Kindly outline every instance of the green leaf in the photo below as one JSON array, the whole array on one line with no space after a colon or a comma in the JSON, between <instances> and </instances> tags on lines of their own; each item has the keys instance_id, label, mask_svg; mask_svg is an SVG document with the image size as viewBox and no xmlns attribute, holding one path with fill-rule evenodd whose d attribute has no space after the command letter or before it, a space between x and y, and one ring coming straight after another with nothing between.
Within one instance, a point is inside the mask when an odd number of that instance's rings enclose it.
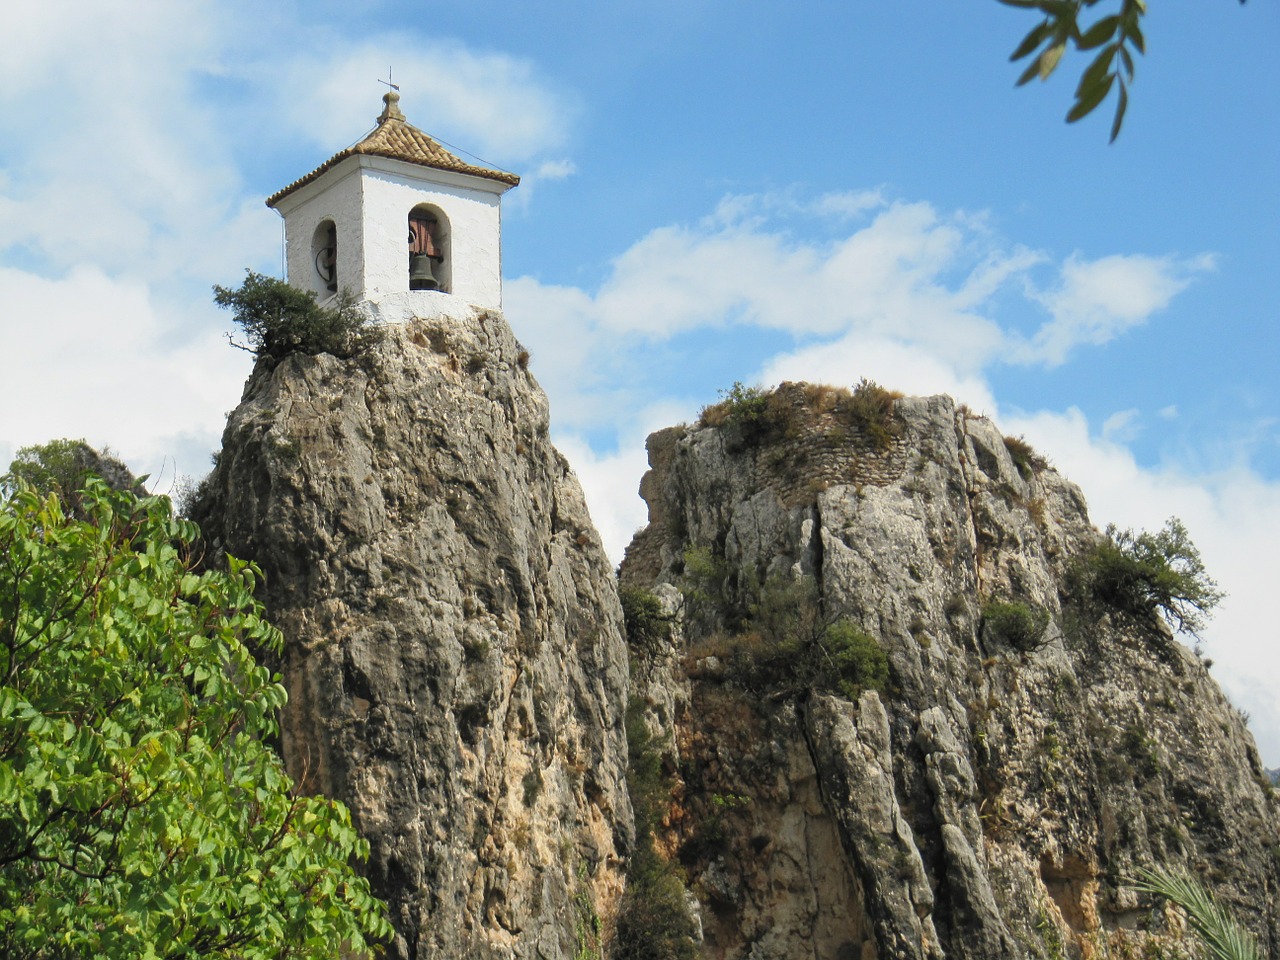
<instances>
[{"instance_id":1,"label":"green leaf","mask_svg":"<svg viewBox=\"0 0 1280 960\"><path fill-rule=\"evenodd\" d=\"M1010 56L1010 61L1015 62L1030 54L1053 33L1051 22L1046 19L1030 31Z\"/></svg>"},{"instance_id":2,"label":"green leaf","mask_svg":"<svg viewBox=\"0 0 1280 960\"><path fill-rule=\"evenodd\" d=\"M1075 95L1077 99L1081 99L1093 88L1106 81L1118 50L1118 45L1112 45L1096 56L1087 69L1083 73Z\"/></svg>"},{"instance_id":3,"label":"green leaf","mask_svg":"<svg viewBox=\"0 0 1280 960\"><path fill-rule=\"evenodd\" d=\"M1079 50L1088 50L1096 48L1109 40L1120 28L1120 15L1111 15L1100 20L1091 27L1081 36L1076 45Z\"/></svg>"},{"instance_id":4,"label":"green leaf","mask_svg":"<svg viewBox=\"0 0 1280 960\"><path fill-rule=\"evenodd\" d=\"M1073 123L1087 115L1095 109L1108 94L1115 79L1115 75L1108 75L1101 82L1097 83L1078 99L1067 115L1066 122Z\"/></svg>"},{"instance_id":5,"label":"green leaf","mask_svg":"<svg viewBox=\"0 0 1280 960\"><path fill-rule=\"evenodd\" d=\"M1058 42L1043 52L1038 59L1038 73L1041 80L1046 80L1057 67L1063 55L1066 46L1065 42Z\"/></svg>"},{"instance_id":6,"label":"green leaf","mask_svg":"<svg viewBox=\"0 0 1280 960\"><path fill-rule=\"evenodd\" d=\"M1119 134L1127 107L1128 99L1126 85L1121 81L1116 111L1111 129L1109 142L1114 143Z\"/></svg>"},{"instance_id":7,"label":"green leaf","mask_svg":"<svg viewBox=\"0 0 1280 960\"><path fill-rule=\"evenodd\" d=\"M153 957L183 954L192 942L209 944L208 956L319 958L339 955L345 942L357 951L387 931L383 904L323 895L360 883L349 861L368 852L351 830L345 807L316 802L306 831L290 832L293 787L278 757L259 738L273 734L283 691L256 661L244 641L279 647L280 634L264 622L251 590L260 576L253 565L228 560L230 570L197 575L184 564L199 530L173 521L166 501L115 492L98 481L87 481L79 511L91 521L63 516L56 497L41 498L21 481L0 493L0 549L33 572L6 589L0 631L19 623L24 636L40 637L21 673L0 691L0 801L5 835L31 838L33 863L11 862L0 873L0 955L11 944L25 945L19 955L36 956L47 945L59 956ZM232 915L226 907L228 883L256 867L265 881L251 890L252 909ZM74 857L79 874L58 866ZM49 820L50 808L61 803L58 818Z\"/></svg>"},{"instance_id":8,"label":"green leaf","mask_svg":"<svg viewBox=\"0 0 1280 960\"><path fill-rule=\"evenodd\" d=\"M1124 33L1125 38L1135 47L1140 54L1145 54L1145 38L1140 26L1136 20L1127 24Z\"/></svg>"}]
</instances>

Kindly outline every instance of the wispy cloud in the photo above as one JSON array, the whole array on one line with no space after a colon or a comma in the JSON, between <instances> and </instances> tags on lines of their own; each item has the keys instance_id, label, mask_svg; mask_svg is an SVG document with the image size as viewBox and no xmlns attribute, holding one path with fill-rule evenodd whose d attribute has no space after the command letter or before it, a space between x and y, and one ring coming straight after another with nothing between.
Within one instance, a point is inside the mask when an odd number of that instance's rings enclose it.
<instances>
[{"instance_id":1,"label":"wispy cloud","mask_svg":"<svg viewBox=\"0 0 1280 960\"><path fill-rule=\"evenodd\" d=\"M229 319L210 304L210 286L237 282L246 266L271 272L279 261L280 219L263 205L263 186L246 184L246 157L258 164L273 142L303 137L316 143L317 163L371 127L380 106L376 81L392 63L412 121L497 163L529 162L546 178L567 175L573 165L564 152L575 111L572 99L552 90L529 61L442 41L418 43L402 34L369 37L354 44L327 28L284 22L284 12L232 0L140 0L136 3L14 4L4 10L0 44L0 335L10 363L0 388L0 469L19 446L67 435L112 445L135 466L153 473L176 456L180 473L202 474L248 370L247 358L221 341Z\"/></svg>"},{"instance_id":2,"label":"wispy cloud","mask_svg":"<svg viewBox=\"0 0 1280 960\"><path fill-rule=\"evenodd\" d=\"M411 122L439 139L463 145L488 165L510 166L537 160L565 145L576 110L573 96L553 91L531 62L503 53L477 51L452 41L423 42L398 34L386 34L353 44L345 37L321 37L305 50L296 52L285 65L278 110L291 126L323 148L342 145L372 128L381 105L369 94L377 77L386 77L389 64L402 95L401 106Z\"/></svg>"},{"instance_id":3,"label":"wispy cloud","mask_svg":"<svg viewBox=\"0 0 1280 960\"><path fill-rule=\"evenodd\" d=\"M1078 346L1104 344L1159 312L1199 274L1214 268L1214 259L1210 254L1188 259L1130 254L1107 256L1090 261L1077 254L1069 257L1061 267L1059 282L1051 289L1033 293L1033 297L1049 311L1051 318L1020 351L1020 358L1028 362L1041 361L1054 365L1063 363L1071 351Z\"/></svg>"},{"instance_id":4,"label":"wispy cloud","mask_svg":"<svg viewBox=\"0 0 1280 960\"><path fill-rule=\"evenodd\" d=\"M1085 491L1094 524L1115 523L1122 527L1158 530L1171 515L1182 519L1200 550L1208 570L1228 593L1204 633L1206 653L1218 663L1214 671L1233 701L1261 721L1253 726L1265 756L1280 757L1280 706L1272 682L1280 657L1280 640L1271 607L1274 570L1259 558L1269 557L1280 536L1280 483L1269 481L1244 465L1210 473L1191 473L1174 464L1144 466L1138 463L1131 450L1115 437L1093 433L1085 416L1075 408L1060 412L1046 411L1004 418L1001 425L1006 431L1024 435Z\"/></svg>"}]
</instances>

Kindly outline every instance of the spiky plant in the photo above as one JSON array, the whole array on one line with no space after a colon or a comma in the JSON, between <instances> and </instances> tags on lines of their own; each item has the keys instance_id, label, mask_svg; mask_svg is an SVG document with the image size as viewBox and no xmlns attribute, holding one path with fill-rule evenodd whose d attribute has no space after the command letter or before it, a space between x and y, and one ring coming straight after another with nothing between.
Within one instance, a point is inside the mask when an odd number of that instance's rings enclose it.
<instances>
[{"instance_id":1,"label":"spiky plant","mask_svg":"<svg viewBox=\"0 0 1280 960\"><path fill-rule=\"evenodd\" d=\"M1205 889L1201 884L1184 872L1161 868L1141 871L1135 885L1137 889L1164 897L1185 911L1189 923L1201 942L1207 955L1215 960L1261 960L1262 956L1255 940Z\"/></svg>"}]
</instances>

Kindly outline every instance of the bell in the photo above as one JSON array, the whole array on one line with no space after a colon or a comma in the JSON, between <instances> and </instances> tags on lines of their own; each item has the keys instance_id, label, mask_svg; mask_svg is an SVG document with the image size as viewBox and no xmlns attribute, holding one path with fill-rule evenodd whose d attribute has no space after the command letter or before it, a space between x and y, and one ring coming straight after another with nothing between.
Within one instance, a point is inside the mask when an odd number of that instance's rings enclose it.
<instances>
[{"instance_id":1,"label":"bell","mask_svg":"<svg viewBox=\"0 0 1280 960\"><path fill-rule=\"evenodd\" d=\"M411 255L409 280L410 290L438 290L441 286L434 275L432 267L432 257L428 254L419 253Z\"/></svg>"}]
</instances>

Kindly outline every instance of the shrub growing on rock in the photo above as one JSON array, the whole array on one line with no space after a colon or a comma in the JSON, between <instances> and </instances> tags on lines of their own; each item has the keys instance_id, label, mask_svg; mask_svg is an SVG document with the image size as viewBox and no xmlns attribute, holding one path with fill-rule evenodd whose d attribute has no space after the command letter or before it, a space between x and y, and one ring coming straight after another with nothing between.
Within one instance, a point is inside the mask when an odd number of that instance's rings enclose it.
<instances>
[{"instance_id":1,"label":"shrub growing on rock","mask_svg":"<svg viewBox=\"0 0 1280 960\"><path fill-rule=\"evenodd\" d=\"M214 302L220 307L232 310L235 322L241 326L248 341L247 346L231 341L233 345L254 353L256 357L279 361L295 351L310 355L326 353L345 358L353 355L359 347L362 333L368 319L345 291L337 297L332 307L319 304L314 293L302 290L287 283L249 270L245 282L236 290L214 285Z\"/></svg>"},{"instance_id":2,"label":"shrub growing on rock","mask_svg":"<svg viewBox=\"0 0 1280 960\"><path fill-rule=\"evenodd\" d=\"M740 632L720 640L718 652L726 661L728 679L756 693L804 697L811 692L832 692L855 701L864 690L884 691L889 673L887 655L878 641L848 620L830 618L823 612L812 577L794 581L775 577L764 584Z\"/></svg>"},{"instance_id":3,"label":"shrub growing on rock","mask_svg":"<svg viewBox=\"0 0 1280 960\"><path fill-rule=\"evenodd\" d=\"M1005 436L1003 440L1005 446L1012 459L1017 470L1024 480L1030 481L1036 473L1042 471L1048 467L1048 461L1036 451L1032 445L1022 436L1015 437Z\"/></svg>"},{"instance_id":4,"label":"shrub growing on rock","mask_svg":"<svg viewBox=\"0 0 1280 960\"><path fill-rule=\"evenodd\" d=\"M1037 606L1018 601L1001 601L991 600L982 607L982 623L987 635L993 641L1023 650L1030 649L1037 645L1043 636L1050 618L1049 612Z\"/></svg>"},{"instance_id":5,"label":"shrub growing on rock","mask_svg":"<svg viewBox=\"0 0 1280 960\"><path fill-rule=\"evenodd\" d=\"M889 390L864 377L854 389L844 408L847 417L855 427L860 427L870 437L879 449L886 450L892 445L893 441L901 432L901 425L895 415L895 402L903 396L900 392Z\"/></svg>"},{"instance_id":6,"label":"shrub growing on rock","mask_svg":"<svg viewBox=\"0 0 1280 960\"><path fill-rule=\"evenodd\" d=\"M623 610L625 633L628 644L632 647L655 653L669 633L672 617L666 614L658 597L643 588L624 586L618 591Z\"/></svg>"},{"instance_id":7,"label":"shrub growing on rock","mask_svg":"<svg viewBox=\"0 0 1280 960\"><path fill-rule=\"evenodd\" d=\"M1197 636L1211 612L1224 595L1206 572L1202 560L1185 527L1178 518L1170 518L1163 529L1155 533L1144 531L1137 533L1108 525L1105 538L1077 559L1070 572L1069 582L1074 592L1083 597L1136 617L1146 617L1158 611L1174 629Z\"/></svg>"}]
</instances>

